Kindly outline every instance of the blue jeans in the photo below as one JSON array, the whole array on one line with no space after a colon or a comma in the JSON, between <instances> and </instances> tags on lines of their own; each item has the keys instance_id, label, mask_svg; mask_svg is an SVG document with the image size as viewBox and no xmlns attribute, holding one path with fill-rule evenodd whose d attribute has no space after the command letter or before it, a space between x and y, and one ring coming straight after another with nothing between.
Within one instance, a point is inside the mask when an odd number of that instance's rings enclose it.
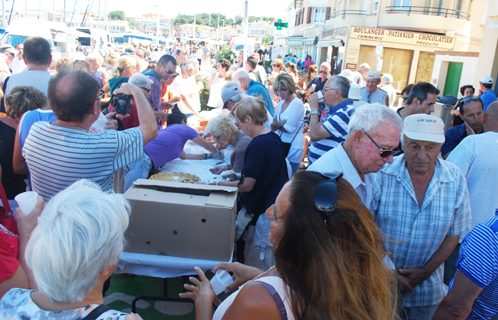
<instances>
[{"instance_id":1,"label":"blue jeans","mask_svg":"<svg viewBox=\"0 0 498 320\"><path fill-rule=\"evenodd\" d=\"M124 167L123 170L125 175L124 190L125 192L132 186L134 181L138 179L147 179L151 170L153 166L152 161L148 155L144 151L142 159L134 163Z\"/></svg>"}]
</instances>

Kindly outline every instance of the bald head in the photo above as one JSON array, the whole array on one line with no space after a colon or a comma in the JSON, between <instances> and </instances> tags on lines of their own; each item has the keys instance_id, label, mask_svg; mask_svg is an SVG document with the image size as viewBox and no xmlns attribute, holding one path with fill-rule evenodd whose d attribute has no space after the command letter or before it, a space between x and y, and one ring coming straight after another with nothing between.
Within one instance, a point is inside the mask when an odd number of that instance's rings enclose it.
<instances>
[{"instance_id":1,"label":"bald head","mask_svg":"<svg viewBox=\"0 0 498 320\"><path fill-rule=\"evenodd\" d=\"M498 132L498 101L495 101L488 105L486 112L484 113L482 117L482 121L484 132L492 131L497 132Z\"/></svg>"}]
</instances>

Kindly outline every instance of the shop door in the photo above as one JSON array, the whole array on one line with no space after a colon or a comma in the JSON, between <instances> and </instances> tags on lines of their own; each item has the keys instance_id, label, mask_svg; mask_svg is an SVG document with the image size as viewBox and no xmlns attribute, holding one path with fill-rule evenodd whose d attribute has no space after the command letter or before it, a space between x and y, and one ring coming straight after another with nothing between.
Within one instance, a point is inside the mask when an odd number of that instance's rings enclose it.
<instances>
[{"instance_id":1,"label":"shop door","mask_svg":"<svg viewBox=\"0 0 498 320\"><path fill-rule=\"evenodd\" d=\"M409 77L413 51L409 50L405 50L388 48L384 48L383 55L383 62L382 73L387 73L392 75L394 80L392 85L395 89L399 91L403 90L408 83L408 77Z\"/></svg>"},{"instance_id":2,"label":"shop door","mask_svg":"<svg viewBox=\"0 0 498 320\"><path fill-rule=\"evenodd\" d=\"M431 52L420 52L420 55L417 69L417 73L415 81L415 83L417 83L422 81L427 82L431 82L432 75L435 58L435 54Z\"/></svg>"},{"instance_id":3,"label":"shop door","mask_svg":"<svg viewBox=\"0 0 498 320\"><path fill-rule=\"evenodd\" d=\"M463 63L453 62L449 62L444 91L443 95L445 96L449 94L451 94L456 97L457 97L459 89L460 80L463 67Z\"/></svg>"}]
</instances>

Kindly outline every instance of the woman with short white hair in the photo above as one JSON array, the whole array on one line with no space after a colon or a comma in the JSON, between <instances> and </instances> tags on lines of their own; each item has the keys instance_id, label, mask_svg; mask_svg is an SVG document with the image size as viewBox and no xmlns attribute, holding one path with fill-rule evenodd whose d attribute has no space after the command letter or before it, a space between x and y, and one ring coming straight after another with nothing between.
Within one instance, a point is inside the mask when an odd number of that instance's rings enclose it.
<instances>
[{"instance_id":1,"label":"woman with short white hair","mask_svg":"<svg viewBox=\"0 0 498 320\"><path fill-rule=\"evenodd\" d=\"M0 300L0 319L25 319L28 314L30 319L83 319L93 313L95 319L123 319L128 320L141 319L138 315L128 314L102 307L104 303L102 292L104 283L113 273L125 243L124 233L129 223L130 205L122 195L102 192L98 185L88 180L79 180L51 199L42 213L27 245L26 256L27 264L32 271L39 291L13 288Z\"/></svg>"},{"instance_id":2,"label":"woman with short white hair","mask_svg":"<svg viewBox=\"0 0 498 320\"><path fill-rule=\"evenodd\" d=\"M128 82L140 88L146 99L150 96L151 89L151 85L153 82L150 78L140 73L137 73L129 78ZM138 127L140 124L135 101L132 97L131 101L132 103L132 108L128 112L128 117L122 119L121 121L123 125L124 130L131 128ZM160 111L162 114L162 118L166 118L166 112Z\"/></svg>"}]
</instances>

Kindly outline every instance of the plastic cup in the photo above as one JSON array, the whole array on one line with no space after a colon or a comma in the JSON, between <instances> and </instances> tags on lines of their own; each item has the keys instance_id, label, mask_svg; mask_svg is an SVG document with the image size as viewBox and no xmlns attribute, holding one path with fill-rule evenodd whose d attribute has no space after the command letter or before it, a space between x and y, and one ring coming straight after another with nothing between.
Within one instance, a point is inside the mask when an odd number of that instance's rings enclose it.
<instances>
[{"instance_id":1,"label":"plastic cup","mask_svg":"<svg viewBox=\"0 0 498 320\"><path fill-rule=\"evenodd\" d=\"M34 191L28 191L17 195L15 199L24 215L29 215L34 208L35 208L37 201L38 193Z\"/></svg>"},{"instance_id":2,"label":"plastic cup","mask_svg":"<svg viewBox=\"0 0 498 320\"><path fill-rule=\"evenodd\" d=\"M316 84L312 83L314 84L311 85L314 90L316 88Z\"/></svg>"},{"instance_id":3,"label":"plastic cup","mask_svg":"<svg viewBox=\"0 0 498 320\"><path fill-rule=\"evenodd\" d=\"M233 280L229 273L224 270L218 270L215 275L210 281L212 285L214 292L218 295L225 290L227 286L234 282L233 281Z\"/></svg>"}]
</instances>

